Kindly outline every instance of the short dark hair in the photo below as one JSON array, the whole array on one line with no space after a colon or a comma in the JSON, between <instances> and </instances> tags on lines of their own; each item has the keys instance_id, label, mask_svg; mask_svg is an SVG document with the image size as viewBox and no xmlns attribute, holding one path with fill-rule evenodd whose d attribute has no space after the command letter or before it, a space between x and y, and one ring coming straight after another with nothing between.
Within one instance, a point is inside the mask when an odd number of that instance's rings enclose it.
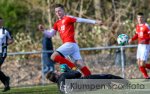
<instances>
[{"instance_id":1,"label":"short dark hair","mask_svg":"<svg viewBox=\"0 0 150 94\"><path fill-rule=\"evenodd\" d=\"M61 4L57 4L53 7L55 8L59 7L63 9L64 9L64 6Z\"/></svg>"},{"instance_id":2,"label":"short dark hair","mask_svg":"<svg viewBox=\"0 0 150 94\"><path fill-rule=\"evenodd\" d=\"M140 12L136 15L143 16L145 15L141 12Z\"/></svg>"},{"instance_id":3,"label":"short dark hair","mask_svg":"<svg viewBox=\"0 0 150 94\"><path fill-rule=\"evenodd\" d=\"M55 83L56 83L58 79L56 77L57 74L53 72L48 72L46 76L46 78Z\"/></svg>"}]
</instances>

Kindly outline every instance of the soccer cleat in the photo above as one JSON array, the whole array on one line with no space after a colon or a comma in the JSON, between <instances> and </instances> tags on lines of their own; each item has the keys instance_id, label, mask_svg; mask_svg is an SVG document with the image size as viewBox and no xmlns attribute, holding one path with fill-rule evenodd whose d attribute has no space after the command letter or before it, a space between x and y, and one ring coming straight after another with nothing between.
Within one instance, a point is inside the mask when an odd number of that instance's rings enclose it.
<instances>
[{"instance_id":1,"label":"soccer cleat","mask_svg":"<svg viewBox=\"0 0 150 94\"><path fill-rule=\"evenodd\" d=\"M150 77L145 77L145 79L150 79Z\"/></svg>"},{"instance_id":2,"label":"soccer cleat","mask_svg":"<svg viewBox=\"0 0 150 94\"><path fill-rule=\"evenodd\" d=\"M10 88L9 85L7 88L6 86L2 92L5 92L11 89Z\"/></svg>"},{"instance_id":3,"label":"soccer cleat","mask_svg":"<svg viewBox=\"0 0 150 94\"><path fill-rule=\"evenodd\" d=\"M72 70L77 70L77 67L73 67Z\"/></svg>"},{"instance_id":4,"label":"soccer cleat","mask_svg":"<svg viewBox=\"0 0 150 94\"><path fill-rule=\"evenodd\" d=\"M11 78L7 77L4 85L5 87L3 91L1 92L5 92L9 90L10 90L10 88L9 83L10 79Z\"/></svg>"}]
</instances>

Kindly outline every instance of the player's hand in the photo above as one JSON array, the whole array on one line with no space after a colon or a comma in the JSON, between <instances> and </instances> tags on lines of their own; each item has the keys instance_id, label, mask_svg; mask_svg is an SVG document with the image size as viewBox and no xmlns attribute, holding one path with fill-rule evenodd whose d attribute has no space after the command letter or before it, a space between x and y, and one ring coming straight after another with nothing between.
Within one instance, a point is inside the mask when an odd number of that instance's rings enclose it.
<instances>
[{"instance_id":1,"label":"player's hand","mask_svg":"<svg viewBox=\"0 0 150 94\"><path fill-rule=\"evenodd\" d=\"M13 43L14 41L14 39L8 39L7 42L8 45Z\"/></svg>"},{"instance_id":2,"label":"player's hand","mask_svg":"<svg viewBox=\"0 0 150 94\"><path fill-rule=\"evenodd\" d=\"M100 25L103 25L103 22L101 20L97 20L96 23L96 24Z\"/></svg>"},{"instance_id":3,"label":"player's hand","mask_svg":"<svg viewBox=\"0 0 150 94\"><path fill-rule=\"evenodd\" d=\"M132 40L133 39L129 39L128 43L131 44Z\"/></svg>"},{"instance_id":4,"label":"player's hand","mask_svg":"<svg viewBox=\"0 0 150 94\"><path fill-rule=\"evenodd\" d=\"M40 24L39 23L38 28L41 32L44 32L45 28L42 24Z\"/></svg>"}]
</instances>

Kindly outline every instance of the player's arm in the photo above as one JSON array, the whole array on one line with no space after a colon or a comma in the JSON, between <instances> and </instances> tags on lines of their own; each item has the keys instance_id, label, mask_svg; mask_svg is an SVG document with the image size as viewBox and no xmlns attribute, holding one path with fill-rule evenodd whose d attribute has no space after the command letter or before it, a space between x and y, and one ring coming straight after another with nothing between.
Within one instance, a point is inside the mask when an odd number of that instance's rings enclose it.
<instances>
[{"instance_id":1,"label":"player's arm","mask_svg":"<svg viewBox=\"0 0 150 94\"><path fill-rule=\"evenodd\" d=\"M82 23L86 23L93 24L102 25L102 21L100 20L94 20L82 18L76 17L76 22Z\"/></svg>"},{"instance_id":2,"label":"player's arm","mask_svg":"<svg viewBox=\"0 0 150 94\"><path fill-rule=\"evenodd\" d=\"M51 38L52 37L56 34L56 30L52 29L48 30L50 29L44 29L46 28L42 25L39 25L38 28L46 37Z\"/></svg>"},{"instance_id":3,"label":"player's arm","mask_svg":"<svg viewBox=\"0 0 150 94\"><path fill-rule=\"evenodd\" d=\"M6 35L7 39L7 43L8 45L13 43L14 41L14 40L10 32L7 32L7 37Z\"/></svg>"},{"instance_id":4,"label":"player's arm","mask_svg":"<svg viewBox=\"0 0 150 94\"><path fill-rule=\"evenodd\" d=\"M56 34L56 30L52 29L48 30L44 30L43 33L46 37L50 38L54 36Z\"/></svg>"},{"instance_id":5,"label":"player's arm","mask_svg":"<svg viewBox=\"0 0 150 94\"><path fill-rule=\"evenodd\" d=\"M79 17L69 16L71 19L68 20L71 22L77 22L82 23L95 24L102 25L102 21L100 20L94 20L82 18Z\"/></svg>"},{"instance_id":6,"label":"player's arm","mask_svg":"<svg viewBox=\"0 0 150 94\"><path fill-rule=\"evenodd\" d=\"M143 42L148 41L150 41L150 31L148 31L148 36L144 38L146 39L143 40Z\"/></svg>"},{"instance_id":7,"label":"player's arm","mask_svg":"<svg viewBox=\"0 0 150 94\"><path fill-rule=\"evenodd\" d=\"M147 23L146 25L148 30L147 31L149 32L147 32L149 36L145 38L145 41L150 41L150 27Z\"/></svg>"},{"instance_id":8,"label":"player's arm","mask_svg":"<svg viewBox=\"0 0 150 94\"><path fill-rule=\"evenodd\" d=\"M13 43L14 41L14 39L8 39L7 43L8 45Z\"/></svg>"},{"instance_id":9,"label":"player's arm","mask_svg":"<svg viewBox=\"0 0 150 94\"><path fill-rule=\"evenodd\" d=\"M128 42L130 45L131 42L137 40L138 38L138 34L136 33L131 39L130 38Z\"/></svg>"}]
</instances>

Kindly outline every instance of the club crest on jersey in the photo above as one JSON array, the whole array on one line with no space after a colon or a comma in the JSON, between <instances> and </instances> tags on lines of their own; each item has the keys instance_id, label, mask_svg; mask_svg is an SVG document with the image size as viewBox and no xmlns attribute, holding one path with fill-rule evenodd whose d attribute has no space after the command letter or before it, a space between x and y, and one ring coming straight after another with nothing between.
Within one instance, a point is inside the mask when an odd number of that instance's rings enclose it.
<instances>
[{"instance_id":1,"label":"club crest on jersey","mask_svg":"<svg viewBox=\"0 0 150 94\"><path fill-rule=\"evenodd\" d=\"M64 31L65 29L65 25L62 25L61 27L61 31Z\"/></svg>"},{"instance_id":2,"label":"club crest on jersey","mask_svg":"<svg viewBox=\"0 0 150 94\"><path fill-rule=\"evenodd\" d=\"M140 27L140 31L141 31L145 28L142 27Z\"/></svg>"}]
</instances>

